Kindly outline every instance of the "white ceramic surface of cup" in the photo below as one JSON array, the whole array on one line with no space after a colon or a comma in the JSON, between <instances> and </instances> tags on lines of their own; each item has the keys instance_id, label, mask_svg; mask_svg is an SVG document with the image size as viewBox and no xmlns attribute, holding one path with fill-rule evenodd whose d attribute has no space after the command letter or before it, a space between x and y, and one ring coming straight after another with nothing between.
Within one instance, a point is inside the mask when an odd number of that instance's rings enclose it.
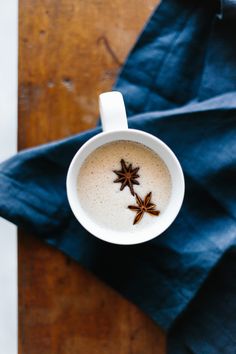
<instances>
[{"instance_id":1,"label":"white ceramic surface of cup","mask_svg":"<svg viewBox=\"0 0 236 354\"><path fill-rule=\"evenodd\" d=\"M78 151L75 155L70 165L67 176L67 194L70 206L77 220L93 235L105 241L116 244L128 245L142 243L160 235L170 226L176 217L181 207L183 200L185 187L182 169L179 162L173 152L164 142L152 135L142 131L128 128L126 113L123 98L120 92L114 91L101 94L99 97L99 106L103 132L95 136L86 142ZM92 215L88 215L84 210L80 202L77 187L78 174L83 163L92 152L105 144L122 140L126 140L141 143L155 152L165 163L170 173L172 185L172 189L170 199L168 205L159 218L158 223L154 223L145 230L125 234L115 230L108 229L94 222Z\"/></svg>"}]
</instances>

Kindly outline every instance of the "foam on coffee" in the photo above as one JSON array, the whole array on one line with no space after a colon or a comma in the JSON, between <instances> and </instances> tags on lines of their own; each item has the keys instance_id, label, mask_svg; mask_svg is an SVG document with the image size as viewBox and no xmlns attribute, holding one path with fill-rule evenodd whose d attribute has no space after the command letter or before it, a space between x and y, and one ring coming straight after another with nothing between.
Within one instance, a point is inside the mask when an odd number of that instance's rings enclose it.
<instances>
[{"instance_id":1,"label":"foam on coffee","mask_svg":"<svg viewBox=\"0 0 236 354\"><path fill-rule=\"evenodd\" d=\"M122 140L106 144L94 151L84 162L79 172L78 178L77 189L80 203L84 210L94 222L106 228L122 232L134 232L138 230L144 229L152 223L158 223L158 217L145 213L141 221L137 224L133 226L133 221L136 213L128 209L128 205L136 205L135 197L131 195L129 188L125 187L123 191L120 191L120 183L113 183L117 177L112 170L120 170L120 160L124 159L127 164L132 163L133 167L140 167L138 173L140 177L138 179L140 185L134 185L135 192L143 199L151 190L152 194L152 202L156 204L158 210L163 213L169 201L171 192L171 177L168 168L162 159L154 151L139 143Z\"/></svg>"}]
</instances>

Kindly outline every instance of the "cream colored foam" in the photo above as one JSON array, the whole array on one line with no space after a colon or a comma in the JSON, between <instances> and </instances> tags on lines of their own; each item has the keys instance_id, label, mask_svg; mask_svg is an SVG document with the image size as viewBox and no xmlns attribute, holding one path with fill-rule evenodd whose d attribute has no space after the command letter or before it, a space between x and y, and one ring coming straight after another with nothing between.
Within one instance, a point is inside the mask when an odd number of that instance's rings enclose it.
<instances>
[{"instance_id":1,"label":"cream colored foam","mask_svg":"<svg viewBox=\"0 0 236 354\"><path fill-rule=\"evenodd\" d=\"M93 152L85 161L80 170L78 178L78 191L79 199L83 208L93 219L97 223L110 229L129 232L135 232L135 230L144 228L151 223L158 222L158 217L149 215L146 212L139 224L133 225L133 221L136 214L127 208L127 206L136 204L135 199L131 194L129 188L125 187L123 191L120 190L121 183L112 183L117 177L113 171L121 169L120 161L123 157L126 163L132 163L133 167L140 167L138 180L141 185L134 185L134 190L143 199L148 192L152 191L152 202L156 204L158 209L162 213L167 205L171 194L171 178L167 167L161 158L150 149L141 144L128 141L119 141L107 144Z\"/></svg>"}]
</instances>

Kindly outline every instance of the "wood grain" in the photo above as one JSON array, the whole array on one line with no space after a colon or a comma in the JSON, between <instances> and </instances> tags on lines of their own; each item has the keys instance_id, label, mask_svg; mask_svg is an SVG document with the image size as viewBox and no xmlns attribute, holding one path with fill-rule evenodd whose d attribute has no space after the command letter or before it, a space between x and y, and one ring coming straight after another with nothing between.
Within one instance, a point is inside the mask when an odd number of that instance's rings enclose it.
<instances>
[{"instance_id":1,"label":"wood grain","mask_svg":"<svg viewBox=\"0 0 236 354\"><path fill-rule=\"evenodd\" d=\"M157 0L91 0L20 0L19 9L19 141L19 149L34 146L67 136L92 127L96 124L98 112L97 97L100 92L110 90L118 71L150 13L157 4ZM19 235L19 354L165 354L165 336L159 328L137 308L61 253L45 245L34 236L21 231Z\"/></svg>"}]
</instances>

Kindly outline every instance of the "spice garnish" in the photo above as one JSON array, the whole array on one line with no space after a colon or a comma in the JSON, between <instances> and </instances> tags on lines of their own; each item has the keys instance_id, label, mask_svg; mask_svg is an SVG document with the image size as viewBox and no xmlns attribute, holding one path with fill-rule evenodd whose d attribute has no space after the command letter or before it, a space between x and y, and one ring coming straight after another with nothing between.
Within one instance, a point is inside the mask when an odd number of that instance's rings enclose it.
<instances>
[{"instance_id":1,"label":"spice garnish","mask_svg":"<svg viewBox=\"0 0 236 354\"><path fill-rule=\"evenodd\" d=\"M120 162L121 164L121 170L116 170L112 171L119 177L115 180L114 179L114 183L122 183L120 188L121 192L125 187L126 186L128 186L132 195L134 196L135 195L133 185L139 185L139 183L136 179L140 176L137 173L139 169L139 167L134 168L133 170L132 165L133 164L130 164L127 166L123 158Z\"/></svg>"},{"instance_id":2,"label":"spice garnish","mask_svg":"<svg viewBox=\"0 0 236 354\"><path fill-rule=\"evenodd\" d=\"M160 212L159 210L155 210L156 206L155 204L151 203L152 192L151 192L146 195L146 196L143 201L137 193L135 193L137 205L129 205L128 208L133 211L137 212L137 213L133 222L133 225L139 222L142 218L144 213L147 212L147 213L152 215L157 216L161 213Z\"/></svg>"}]
</instances>

